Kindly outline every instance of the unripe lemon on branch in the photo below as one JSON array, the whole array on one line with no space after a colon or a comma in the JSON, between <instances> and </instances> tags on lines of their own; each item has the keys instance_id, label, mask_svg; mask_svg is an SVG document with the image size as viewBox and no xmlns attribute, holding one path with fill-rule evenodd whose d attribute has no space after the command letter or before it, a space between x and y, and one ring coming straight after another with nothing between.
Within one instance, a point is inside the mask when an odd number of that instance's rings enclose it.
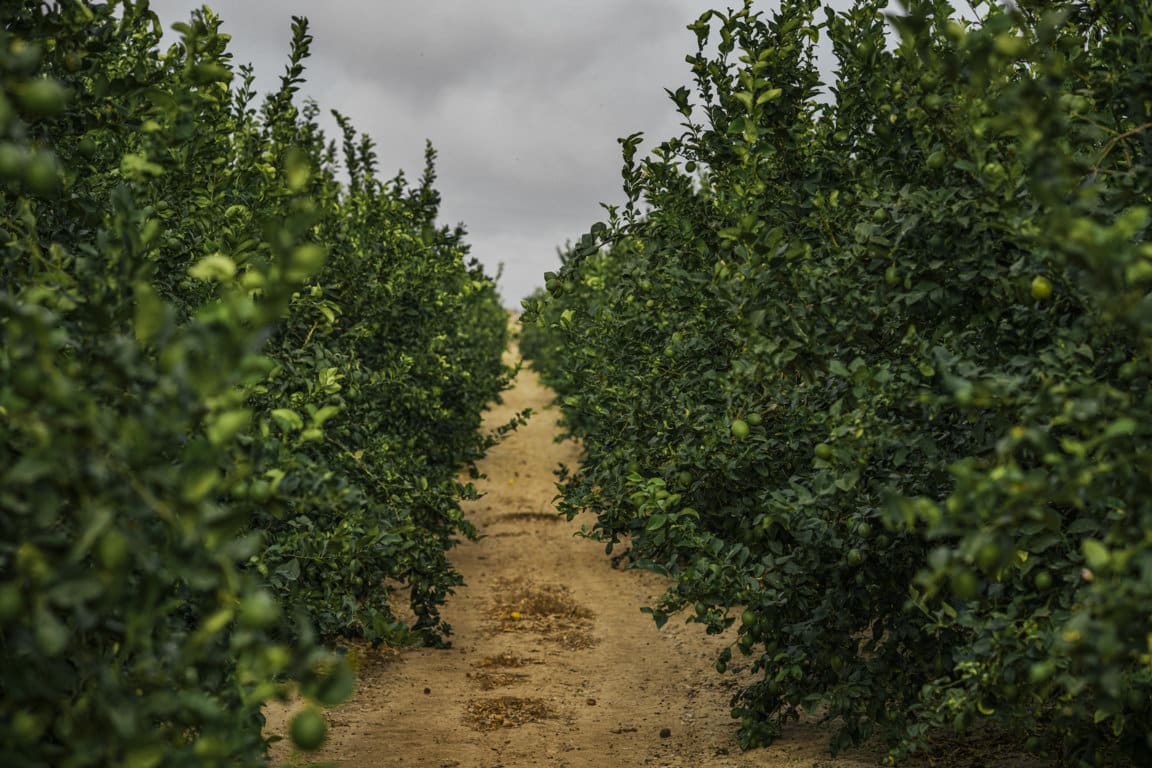
<instances>
[{"instance_id":1,"label":"unripe lemon on branch","mask_svg":"<svg viewBox=\"0 0 1152 768\"><path fill-rule=\"evenodd\" d=\"M315 751L323 744L327 735L327 724L323 715L315 709L310 708L301 711L293 719L290 726L290 734L292 742L300 749L306 751Z\"/></svg>"},{"instance_id":2,"label":"unripe lemon on branch","mask_svg":"<svg viewBox=\"0 0 1152 768\"><path fill-rule=\"evenodd\" d=\"M1030 287L1030 291L1033 298L1038 301L1044 301L1051 297L1053 291L1053 287L1050 281L1043 276L1038 276L1033 278Z\"/></svg>"}]
</instances>

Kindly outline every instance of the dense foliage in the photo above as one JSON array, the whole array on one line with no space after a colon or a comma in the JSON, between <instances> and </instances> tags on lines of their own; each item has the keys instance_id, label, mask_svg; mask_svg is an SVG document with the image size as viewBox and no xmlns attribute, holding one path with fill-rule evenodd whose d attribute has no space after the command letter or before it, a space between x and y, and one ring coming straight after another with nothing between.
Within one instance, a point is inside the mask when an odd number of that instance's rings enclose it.
<instances>
[{"instance_id":1,"label":"dense foliage","mask_svg":"<svg viewBox=\"0 0 1152 768\"><path fill-rule=\"evenodd\" d=\"M1142 765L1152 760L1152 398L1152 246L1148 241L1152 146L1152 10L1138 2L975 3L983 19L966 23L944 0L911 0L890 16L896 35L886 42L883 3L865 0L846 12L823 11L815 0L787 0L777 13L709 12L693 25L700 47L689 59L696 86L668 92L685 121L685 132L640 158L638 135L624 139L626 204L581 239L528 308L523 348L558 391L571 432L582 440L583 466L564 485L565 504L597 512L596 534L612 545L626 538L638 564L671 574L674 584L653 612L659 622L686 606L713 631L738 623L738 642L717 661L720 671L748 656L755 681L733 699L746 746L772 739L777 720L814 708L840 723L834 749L879 733L893 746L892 759L927 746L940 728L996 727L1072 764L1094 765L1124 754ZM839 65L827 96L814 65L814 45L829 40Z\"/></svg>"},{"instance_id":2,"label":"dense foliage","mask_svg":"<svg viewBox=\"0 0 1152 768\"><path fill-rule=\"evenodd\" d=\"M347 696L352 676L325 652L318 639L340 635L376 640L442 642L448 631L437 610L459 579L444 553L459 537L474 535L457 502L474 491L457 478L493 441L479 431L481 411L503 388L510 372L500 361L508 326L492 282L468 256L462 231L438 227L432 151L420 182L378 181L371 140L357 136L343 117L343 171L317 123L318 108L294 102L311 40L304 20L294 21L292 55L278 91L255 108L250 70L233 67L217 17L206 10L175 26L180 41L162 51L162 26L144 0L109 3L28 0L0 5L0 764L7 766L231 766L264 764L261 706L291 679L322 705ZM316 715L309 710L297 729L314 742ZM408 608L390 602L406 593Z\"/></svg>"}]
</instances>

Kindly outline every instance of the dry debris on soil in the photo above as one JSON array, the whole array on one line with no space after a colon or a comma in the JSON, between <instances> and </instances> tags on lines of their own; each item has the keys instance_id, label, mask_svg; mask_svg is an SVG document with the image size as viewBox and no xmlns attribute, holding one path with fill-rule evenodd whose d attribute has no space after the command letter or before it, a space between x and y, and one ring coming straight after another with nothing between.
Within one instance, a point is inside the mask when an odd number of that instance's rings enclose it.
<instances>
[{"instance_id":1,"label":"dry debris on soil","mask_svg":"<svg viewBox=\"0 0 1152 768\"><path fill-rule=\"evenodd\" d=\"M473 728L480 731L489 731L498 729L515 727L556 717L555 711L540 699L503 696L498 698L476 699L469 701L465 709L464 721Z\"/></svg>"},{"instance_id":2,"label":"dry debris on soil","mask_svg":"<svg viewBox=\"0 0 1152 768\"><path fill-rule=\"evenodd\" d=\"M565 585L541 585L523 578L497 580L493 585L493 596L490 616L498 630L504 632L530 631L569 650L590 648L596 644L596 639L592 633L594 613L575 602Z\"/></svg>"},{"instance_id":3,"label":"dry debris on soil","mask_svg":"<svg viewBox=\"0 0 1152 768\"><path fill-rule=\"evenodd\" d=\"M483 691L489 691L501 687L505 687L517 684L523 682L528 679L529 675L521 673L495 672L478 672L467 674Z\"/></svg>"}]
</instances>

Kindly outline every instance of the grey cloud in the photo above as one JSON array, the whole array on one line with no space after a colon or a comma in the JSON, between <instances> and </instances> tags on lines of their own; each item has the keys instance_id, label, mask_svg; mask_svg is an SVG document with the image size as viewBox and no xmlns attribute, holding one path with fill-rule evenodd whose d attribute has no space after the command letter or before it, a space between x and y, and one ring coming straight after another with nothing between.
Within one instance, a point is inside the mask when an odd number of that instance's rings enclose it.
<instances>
[{"instance_id":1,"label":"grey cloud","mask_svg":"<svg viewBox=\"0 0 1152 768\"><path fill-rule=\"evenodd\" d=\"M353 0L334 0L318 5L306 2L240 3L231 0L215 4L228 28L238 31L237 45L287 45L289 16L308 15L317 54L338 64L345 75L374 81L381 91L400 95L416 105L439 101L444 91L460 85L500 83L501 87L528 92L581 77L588 67L606 57L619 59L622 47L634 55L660 43L664 36L688 23L673 3L648 0L623 3L611 0L572 2L421 2L410 0L372 3ZM180 8L178 0L152 4Z\"/></svg>"}]
</instances>

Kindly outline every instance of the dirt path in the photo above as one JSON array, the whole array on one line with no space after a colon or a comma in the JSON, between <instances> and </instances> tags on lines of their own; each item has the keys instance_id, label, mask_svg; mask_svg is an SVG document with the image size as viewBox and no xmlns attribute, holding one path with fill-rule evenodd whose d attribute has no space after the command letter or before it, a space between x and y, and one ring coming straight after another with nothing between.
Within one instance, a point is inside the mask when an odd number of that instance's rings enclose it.
<instances>
[{"instance_id":1,"label":"dirt path","mask_svg":"<svg viewBox=\"0 0 1152 768\"><path fill-rule=\"evenodd\" d=\"M527 369L489 420L496 425L527 406L537 414L482 462L484 496L467 510L484 537L455 549L453 559L468 581L444 611L455 630L453 649L408 649L387 663L364 662L353 700L329 712L330 736L324 751L305 760L280 743L279 761L328 761L344 768L449 768L570 768L630 766L845 768L876 765L879 755L867 752L831 760L827 750L829 731L809 725L793 725L773 747L741 754L734 740L735 725L728 715L729 688L711 666L724 642L675 617L660 631L640 609L662 592L662 580L651 574L613 569L601 545L573 535L582 521L571 523L555 516L553 468L562 462L573 466L577 457L571 443L555 444L556 411L545 410L551 395ZM270 712L269 730L284 734L287 711Z\"/></svg>"}]
</instances>

